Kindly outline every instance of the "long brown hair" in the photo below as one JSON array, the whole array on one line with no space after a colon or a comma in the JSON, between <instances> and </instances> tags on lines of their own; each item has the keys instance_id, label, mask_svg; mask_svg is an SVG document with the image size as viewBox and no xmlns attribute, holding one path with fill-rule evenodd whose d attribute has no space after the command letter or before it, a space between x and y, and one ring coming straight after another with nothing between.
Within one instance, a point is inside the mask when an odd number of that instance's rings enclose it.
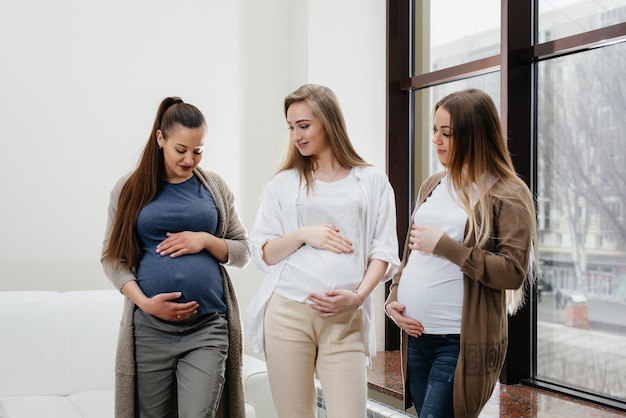
<instances>
[{"instance_id":1,"label":"long brown hair","mask_svg":"<svg viewBox=\"0 0 626 418\"><path fill-rule=\"evenodd\" d=\"M161 131L164 138L179 125L191 129L206 126L206 121L199 109L190 104L184 103L180 97L167 97L160 103L149 138L145 146L138 165L124 185L120 194L116 213L112 225L108 242L103 255L103 260L112 263L115 269L124 263L133 271L138 267L142 252L141 242L137 234L136 227L137 218L141 209L153 200L158 190L159 183L165 172L163 152L157 142L157 130Z\"/></svg>"},{"instance_id":2,"label":"long brown hair","mask_svg":"<svg viewBox=\"0 0 626 418\"><path fill-rule=\"evenodd\" d=\"M354 148L348 136L344 118L337 98L333 91L327 87L313 84L307 84L300 87L284 99L284 112L286 118L288 109L293 103L306 102L315 116L321 122L333 154L340 164L347 167L364 166L370 165L361 158ZM312 171L313 167L311 157L301 155L297 148L290 143L278 172L295 168L299 173L301 181L305 179L307 191L311 190L313 182Z\"/></svg>"},{"instance_id":3,"label":"long brown hair","mask_svg":"<svg viewBox=\"0 0 626 418\"><path fill-rule=\"evenodd\" d=\"M434 108L435 113L439 108L445 109L450 115L452 134L450 161L446 166L451 183L468 215L469 221L468 233L465 238L465 244L474 239L476 248L482 248L495 233L493 222L493 205L495 200L503 200L514 203L527 215L532 236L528 244L529 256L527 275L529 281L535 280L535 244L537 240L536 217L533 197L529 189L516 173L507 146L507 140L502 128L494 102L489 95L479 89L469 89L450 94L439 101ZM507 292L509 311L514 312L523 304L523 288L515 292Z\"/></svg>"}]
</instances>

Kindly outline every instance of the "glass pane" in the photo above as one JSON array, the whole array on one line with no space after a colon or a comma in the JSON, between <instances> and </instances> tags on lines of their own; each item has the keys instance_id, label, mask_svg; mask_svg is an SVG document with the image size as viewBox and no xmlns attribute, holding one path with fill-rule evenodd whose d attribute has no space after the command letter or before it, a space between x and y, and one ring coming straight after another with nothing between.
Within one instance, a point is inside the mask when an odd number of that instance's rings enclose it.
<instances>
[{"instance_id":1,"label":"glass pane","mask_svg":"<svg viewBox=\"0 0 626 418\"><path fill-rule=\"evenodd\" d=\"M500 72L494 72L488 74L448 83L421 90L414 91L415 109L415 127L414 144L416 168L414 189L415 197L423 180L430 175L443 169L438 160L431 141L433 121L433 108L435 103L450 93L470 88L475 88L483 90L491 96L499 111L500 107Z\"/></svg>"},{"instance_id":2,"label":"glass pane","mask_svg":"<svg viewBox=\"0 0 626 418\"><path fill-rule=\"evenodd\" d=\"M500 18L501 0L443 0L431 1L425 0L416 2L415 19L415 75L450 67L461 64L496 55L500 53Z\"/></svg>"},{"instance_id":3,"label":"glass pane","mask_svg":"<svg viewBox=\"0 0 626 418\"><path fill-rule=\"evenodd\" d=\"M626 0L620 0L539 0L539 30L538 41L541 43L621 23L626 22Z\"/></svg>"},{"instance_id":4,"label":"glass pane","mask_svg":"<svg viewBox=\"0 0 626 418\"><path fill-rule=\"evenodd\" d=\"M626 136L626 79L623 70L626 66L626 42L608 47L541 62L538 67L538 224L539 230L540 284L537 303L537 378L554 383L626 402Z\"/></svg>"}]
</instances>

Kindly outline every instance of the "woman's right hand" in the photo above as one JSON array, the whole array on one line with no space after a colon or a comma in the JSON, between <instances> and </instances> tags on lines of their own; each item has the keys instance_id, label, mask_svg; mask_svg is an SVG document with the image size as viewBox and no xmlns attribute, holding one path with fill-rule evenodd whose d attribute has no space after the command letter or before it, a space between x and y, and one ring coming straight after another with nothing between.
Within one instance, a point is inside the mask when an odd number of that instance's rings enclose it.
<instances>
[{"instance_id":1,"label":"woman's right hand","mask_svg":"<svg viewBox=\"0 0 626 418\"><path fill-rule=\"evenodd\" d=\"M150 298L146 299L140 308L143 311L160 319L170 321L174 321L186 319L195 314L199 305L196 301L187 302L181 303L174 301L182 296L180 292L171 292L158 294Z\"/></svg>"},{"instance_id":2,"label":"woman's right hand","mask_svg":"<svg viewBox=\"0 0 626 418\"><path fill-rule=\"evenodd\" d=\"M328 224L321 224L314 226L301 228L302 237L302 241L309 246L320 249L331 251L337 253L351 253L354 249L352 243L352 241L340 234L339 229L332 225Z\"/></svg>"},{"instance_id":3,"label":"woman's right hand","mask_svg":"<svg viewBox=\"0 0 626 418\"><path fill-rule=\"evenodd\" d=\"M444 233L436 227L417 224L412 224L409 234L409 249L420 251L432 254L437 244L443 235Z\"/></svg>"},{"instance_id":4,"label":"woman's right hand","mask_svg":"<svg viewBox=\"0 0 626 418\"><path fill-rule=\"evenodd\" d=\"M395 322L397 326L408 334L416 338L422 335L424 329L422 325L419 321L403 316L406 309L405 306L396 301L391 302L385 306L385 310L388 316Z\"/></svg>"},{"instance_id":5,"label":"woman's right hand","mask_svg":"<svg viewBox=\"0 0 626 418\"><path fill-rule=\"evenodd\" d=\"M139 286L136 280L130 280L121 287L121 292L133 302L140 309L144 312L163 320L173 321L186 319L196 313L199 305L196 301L181 303L174 301L182 296L181 292L162 293L151 297L147 297Z\"/></svg>"}]
</instances>

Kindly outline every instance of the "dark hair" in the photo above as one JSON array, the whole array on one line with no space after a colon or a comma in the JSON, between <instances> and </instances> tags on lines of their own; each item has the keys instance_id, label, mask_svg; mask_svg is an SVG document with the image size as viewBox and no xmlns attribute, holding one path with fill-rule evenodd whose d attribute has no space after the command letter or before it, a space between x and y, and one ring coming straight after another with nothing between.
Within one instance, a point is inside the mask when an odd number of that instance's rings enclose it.
<instances>
[{"instance_id":1,"label":"dark hair","mask_svg":"<svg viewBox=\"0 0 626 418\"><path fill-rule=\"evenodd\" d=\"M163 152L157 142L157 131L161 131L164 138L170 133L176 129L177 125L187 128L197 128L206 126L205 118L198 108L190 104L184 103L180 97L167 97L160 104L154 121L152 130L145 146L138 165L124 185L120 193L117 209L102 260L112 262L115 268L124 263L132 270L137 268L142 254L142 250L136 230L137 218L141 209L154 199L158 189L159 183L165 171Z\"/></svg>"}]
</instances>

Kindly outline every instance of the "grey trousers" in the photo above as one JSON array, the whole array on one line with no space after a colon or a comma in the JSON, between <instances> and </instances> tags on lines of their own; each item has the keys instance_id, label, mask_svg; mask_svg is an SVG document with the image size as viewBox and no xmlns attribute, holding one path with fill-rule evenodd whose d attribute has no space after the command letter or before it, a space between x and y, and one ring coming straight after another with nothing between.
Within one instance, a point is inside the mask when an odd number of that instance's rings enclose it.
<instances>
[{"instance_id":1,"label":"grey trousers","mask_svg":"<svg viewBox=\"0 0 626 418\"><path fill-rule=\"evenodd\" d=\"M215 417L225 380L225 368L228 349L228 330L225 315L216 313L174 322L164 321L137 309L134 316L138 411L140 418L178 417L184 418Z\"/></svg>"}]
</instances>

